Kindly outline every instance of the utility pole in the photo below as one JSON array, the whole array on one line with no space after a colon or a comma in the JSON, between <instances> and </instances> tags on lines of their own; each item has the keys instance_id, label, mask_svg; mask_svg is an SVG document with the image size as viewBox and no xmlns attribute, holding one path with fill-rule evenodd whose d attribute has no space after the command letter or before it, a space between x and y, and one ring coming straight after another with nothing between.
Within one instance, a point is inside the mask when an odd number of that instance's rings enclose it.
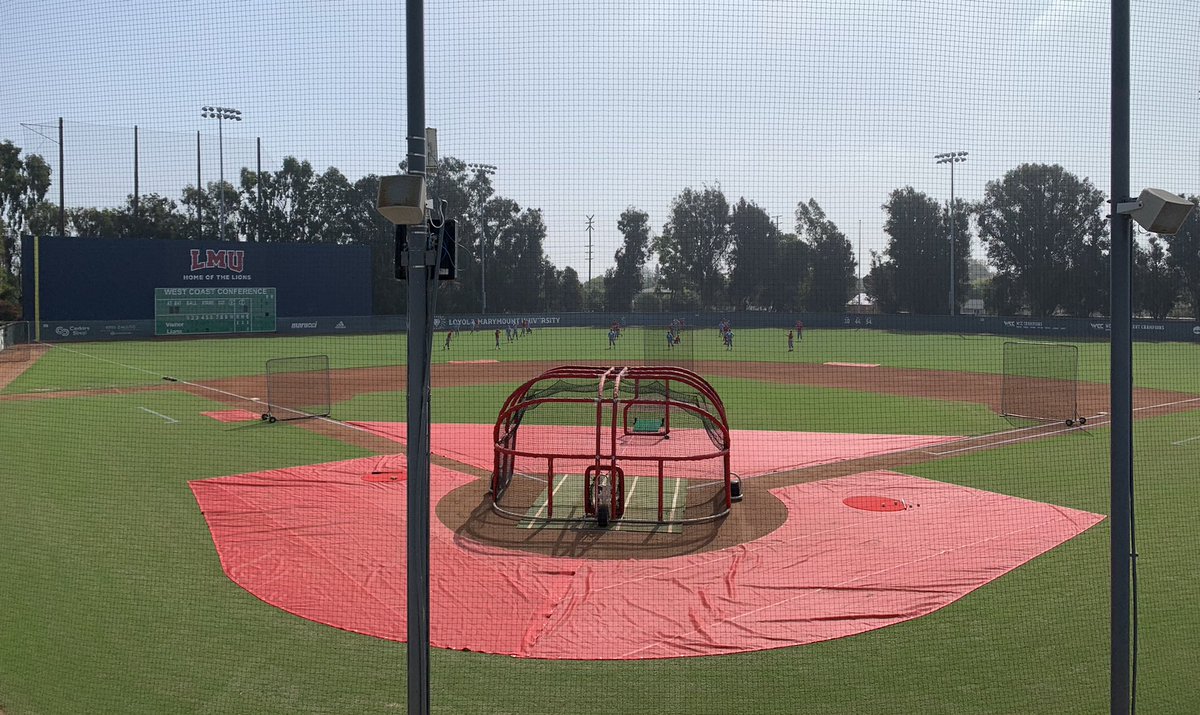
<instances>
[{"instance_id":1,"label":"utility pole","mask_svg":"<svg viewBox=\"0 0 1200 715\"><path fill-rule=\"evenodd\" d=\"M480 261L481 303L481 314L486 314L487 307L486 294L486 250L487 246L483 210L483 202L481 197L479 208L478 227L479 233ZM482 163L468 163L467 167L488 176L494 175L498 169L494 165Z\"/></svg>"},{"instance_id":2,"label":"utility pole","mask_svg":"<svg viewBox=\"0 0 1200 715\"><path fill-rule=\"evenodd\" d=\"M134 125L134 151L133 194L132 207L135 223L139 214L140 193L139 188L139 135L138 126Z\"/></svg>"},{"instance_id":3,"label":"utility pole","mask_svg":"<svg viewBox=\"0 0 1200 715\"><path fill-rule=\"evenodd\" d=\"M964 162L969 152L963 151L936 154L934 158L938 164L949 164L951 172L951 195L949 208L950 262L949 309L949 314L953 316L955 312L955 262L956 254L954 202L954 164Z\"/></svg>"},{"instance_id":4,"label":"utility pole","mask_svg":"<svg viewBox=\"0 0 1200 715\"><path fill-rule=\"evenodd\" d=\"M225 206L223 162L223 120L242 121L240 110L226 107L205 106L202 110L202 118L218 119L219 141L219 193L220 197L219 240L224 241L225 237L226 211Z\"/></svg>"},{"instance_id":5,"label":"utility pole","mask_svg":"<svg viewBox=\"0 0 1200 715\"><path fill-rule=\"evenodd\" d=\"M588 234L588 252L587 256L588 260L588 283L592 280L593 239L594 221L594 215L587 216L587 223L586 230Z\"/></svg>"}]
</instances>

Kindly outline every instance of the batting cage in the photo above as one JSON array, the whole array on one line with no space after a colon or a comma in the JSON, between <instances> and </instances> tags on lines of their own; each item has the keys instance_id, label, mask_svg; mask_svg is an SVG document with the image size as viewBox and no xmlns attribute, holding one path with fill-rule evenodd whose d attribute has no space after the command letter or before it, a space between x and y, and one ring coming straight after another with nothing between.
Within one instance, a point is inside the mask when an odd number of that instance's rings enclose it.
<instances>
[{"instance_id":1,"label":"batting cage","mask_svg":"<svg viewBox=\"0 0 1200 715\"><path fill-rule=\"evenodd\" d=\"M30 359L31 351L31 334L29 322L19 321L0 324L0 363L10 363L25 362Z\"/></svg>"},{"instance_id":2,"label":"batting cage","mask_svg":"<svg viewBox=\"0 0 1200 715\"><path fill-rule=\"evenodd\" d=\"M1002 416L1047 421L1062 421L1068 426L1086 423L1086 417L1079 415L1078 400L1079 347L1071 344L1008 341L1003 344L1003 374L1001 386L1001 412Z\"/></svg>"},{"instance_id":3,"label":"batting cage","mask_svg":"<svg viewBox=\"0 0 1200 715\"><path fill-rule=\"evenodd\" d=\"M290 420L329 416L331 412L331 379L328 355L310 355L274 359L266 361L266 391L267 409L261 416L262 420L274 423L279 420Z\"/></svg>"},{"instance_id":4,"label":"batting cage","mask_svg":"<svg viewBox=\"0 0 1200 715\"><path fill-rule=\"evenodd\" d=\"M713 387L692 371L668 366L620 367L565 366L552 369L521 385L508 397L498 415L494 430L495 451L490 496L493 509L527 526L550 524L615 526L673 526L710 521L726 516L741 495L740 479L730 471L730 433L724 405Z\"/></svg>"}]
</instances>

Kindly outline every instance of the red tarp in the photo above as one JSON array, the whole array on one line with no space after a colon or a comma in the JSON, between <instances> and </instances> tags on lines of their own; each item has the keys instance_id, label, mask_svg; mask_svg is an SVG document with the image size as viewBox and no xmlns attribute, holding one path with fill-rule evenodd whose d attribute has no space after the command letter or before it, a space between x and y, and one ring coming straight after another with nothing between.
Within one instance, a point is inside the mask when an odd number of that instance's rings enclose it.
<instances>
[{"instance_id":1,"label":"red tarp","mask_svg":"<svg viewBox=\"0 0 1200 715\"><path fill-rule=\"evenodd\" d=\"M743 478L937 445L962 439L954 436L936 436L732 430L731 435L731 470ZM494 457L493 424L433 424L431 428L431 452L481 469L492 470ZM595 429L591 427L521 425L517 446L523 450L554 450L560 453L592 453L595 449ZM715 448L703 429L675 430L668 441L656 436L631 436L618 438L618 455L691 454L711 453ZM665 476L694 478L722 476L708 463L676 463L667 465ZM357 426L402 444L406 439L406 424L400 423L353 422ZM628 463L622 465L627 474L657 475L656 463ZM582 472L586 463L580 462L573 471L569 462L556 461L557 472ZM608 450L610 430L602 433L602 448Z\"/></svg>"},{"instance_id":2,"label":"red tarp","mask_svg":"<svg viewBox=\"0 0 1200 715\"><path fill-rule=\"evenodd\" d=\"M455 535L435 518L431 527L431 643L437 647L536 658L563 659L637 659L736 653L805 644L855 634L922 616L943 607L1099 522L1098 515L880 470L773 490L789 509L786 524L761 539L718 551L654 560L590 560L541 556L484 545ZM406 632L405 555L405 482L365 482L371 472L403 469L402 456L368 458L191 482L191 487L208 522L226 574L261 600L304 618L356 632L402 642ZM430 495L434 503L472 477L432 466ZM911 507L894 513L847 507L844 499L866 495L894 499Z\"/></svg>"},{"instance_id":3,"label":"red tarp","mask_svg":"<svg viewBox=\"0 0 1200 715\"><path fill-rule=\"evenodd\" d=\"M202 415L224 423L229 423L261 420L261 414L238 409L236 410L217 411L201 412Z\"/></svg>"}]
</instances>

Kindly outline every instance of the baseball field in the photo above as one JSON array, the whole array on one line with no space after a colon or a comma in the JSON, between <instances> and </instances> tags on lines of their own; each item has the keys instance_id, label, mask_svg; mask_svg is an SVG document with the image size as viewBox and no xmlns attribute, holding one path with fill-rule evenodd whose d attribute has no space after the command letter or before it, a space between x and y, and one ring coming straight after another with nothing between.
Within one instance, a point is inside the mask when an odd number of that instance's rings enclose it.
<instances>
[{"instance_id":1,"label":"baseball field","mask_svg":"<svg viewBox=\"0 0 1200 715\"><path fill-rule=\"evenodd\" d=\"M847 582L825 583L805 597L823 615L755 620L756 641L718 653L611 656L604 643L621 641L653 610L691 622L702 636L715 629L680 592L630 579L621 584L647 611L589 610L590 635L549 654L517 636L513 646L475 647L468 633L431 653L434 713L1094 713L1108 703L1108 344L1078 342L1077 411L1085 426L1001 416L1005 337L904 334L862 330L811 330L788 352L785 330L740 330L730 350L712 329L688 331L688 366L713 384L728 412L734 460L755 466L743 479L745 498L724 521L649 534L633 530L544 530L493 518L486 506L487 453L467 443L493 426L502 401L522 382L561 364L631 365L643 361L645 340L635 328L609 349L605 329L540 329L512 341L483 330L433 338L432 408L436 521L448 548L496 559L515 593L554 567L647 568L676 559L739 553L738 570L760 569L761 589L792 587L825 561L840 568L909 574L855 604L853 632L829 626L851 618L836 611ZM0 713L388 713L405 709L405 647L393 623L403 603L351 603L384 590L340 591L341 576L320 576L306 559L312 543L331 550L320 563L331 572L363 569L360 585L397 577L404 512L380 507L403 491L403 482L349 480L335 485L348 507L336 511L310 483L331 485L338 465L387 462L400 475L405 402L404 335L368 335L54 344L33 347L22 360L0 364ZM1138 586L1138 702L1144 712L1200 712L1200 614L1195 567L1200 535L1194 507L1200 500L1200 348L1188 343L1135 344L1135 459ZM954 489L955 499L896 513L848 512L859 540L829 541L818 553L777 546L789 524L816 523L821 492L865 474ZM953 571L924 570L886 540L909 517L907 550L950 534L965 544L985 529L1028 526L1020 514L989 505L1018 503L1080 517L1069 535L1026 549L1003 567L961 558ZM328 417L268 423L267 360L328 355ZM433 623L485 624L507 609L500 592L485 590L447 609L433 603ZM232 488L238 514L204 507L216 485L289 490L288 502L256 502ZM446 561L441 582L448 594L468 590L474 577ZM928 602L900 613L889 611L902 596ZM878 442L883 436L897 441L877 450L830 446ZM270 551L291 556L267 565L254 557ZM233 547L229 519L247 517ZM286 584L286 602L263 594ZM679 635L649 635L656 648ZM699 603L721 595L697 588Z\"/></svg>"}]
</instances>

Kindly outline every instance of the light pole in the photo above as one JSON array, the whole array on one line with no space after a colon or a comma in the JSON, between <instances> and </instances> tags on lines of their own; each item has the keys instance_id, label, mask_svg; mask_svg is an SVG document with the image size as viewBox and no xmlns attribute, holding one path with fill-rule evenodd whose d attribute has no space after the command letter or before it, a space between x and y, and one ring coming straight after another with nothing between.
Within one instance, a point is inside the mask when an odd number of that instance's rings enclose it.
<instances>
[{"instance_id":1,"label":"light pole","mask_svg":"<svg viewBox=\"0 0 1200 715\"><path fill-rule=\"evenodd\" d=\"M480 256L481 305L481 314L486 314L486 244L484 228L483 203L482 196L479 207ZM467 167L487 176L495 175L497 166L481 163L468 163Z\"/></svg>"},{"instance_id":2,"label":"light pole","mask_svg":"<svg viewBox=\"0 0 1200 715\"><path fill-rule=\"evenodd\" d=\"M217 119L219 134L219 193L220 197L219 234L221 242L225 240L225 228L226 218L224 188L223 159L223 120L241 121L241 111L232 108L212 106L203 106L202 111L202 118Z\"/></svg>"},{"instance_id":3,"label":"light pole","mask_svg":"<svg viewBox=\"0 0 1200 715\"><path fill-rule=\"evenodd\" d=\"M964 151L936 154L934 158L938 164L949 164L951 171L951 192L949 216L950 222L950 274L949 297L949 313L952 317L955 313L955 260L956 256L954 210L954 165L961 162L965 162L968 152Z\"/></svg>"}]
</instances>

